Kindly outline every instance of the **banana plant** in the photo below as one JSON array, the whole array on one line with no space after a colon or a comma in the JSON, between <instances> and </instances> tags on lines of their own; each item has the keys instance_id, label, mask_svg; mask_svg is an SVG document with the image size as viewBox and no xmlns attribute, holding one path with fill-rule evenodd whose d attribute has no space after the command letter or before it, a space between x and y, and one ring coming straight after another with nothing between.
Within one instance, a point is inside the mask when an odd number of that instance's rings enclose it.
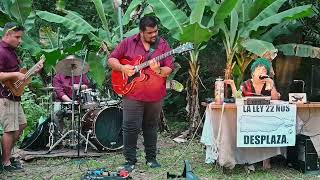
<instances>
[{"instance_id":1,"label":"banana plant","mask_svg":"<svg viewBox=\"0 0 320 180\"><path fill-rule=\"evenodd\" d=\"M236 75L237 85L239 85L242 80L242 76L248 65L252 60L250 53L252 53L261 56L269 51L276 51L276 49L272 43L262 39L265 38L274 38L281 34L281 33L271 35L271 31L274 33L276 29L283 34L285 30L279 30L280 24L283 26L285 22L292 21L299 18L310 16L312 13L311 5L298 6L284 11L279 11L280 7L288 0L278 0L274 1L264 0L246 0L242 1L239 1L236 8L230 13L230 18L220 26L220 35L223 40L227 56L227 60L225 74L225 79L232 79L232 74ZM275 25L278 28L270 29L271 25ZM269 35L262 36L266 33L270 33Z\"/></svg>"}]
</instances>

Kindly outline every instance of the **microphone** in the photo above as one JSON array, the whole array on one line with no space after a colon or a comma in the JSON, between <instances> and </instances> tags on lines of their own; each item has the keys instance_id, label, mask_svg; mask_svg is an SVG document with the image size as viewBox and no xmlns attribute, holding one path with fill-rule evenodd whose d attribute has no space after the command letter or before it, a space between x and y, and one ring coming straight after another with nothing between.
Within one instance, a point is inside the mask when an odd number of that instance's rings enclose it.
<instances>
[{"instance_id":1,"label":"microphone","mask_svg":"<svg viewBox=\"0 0 320 180\"><path fill-rule=\"evenodd\" d=\"M260 80L265 79L270 77L267 75L260 75L259 78Z\"/></svg>"}]
</instances>

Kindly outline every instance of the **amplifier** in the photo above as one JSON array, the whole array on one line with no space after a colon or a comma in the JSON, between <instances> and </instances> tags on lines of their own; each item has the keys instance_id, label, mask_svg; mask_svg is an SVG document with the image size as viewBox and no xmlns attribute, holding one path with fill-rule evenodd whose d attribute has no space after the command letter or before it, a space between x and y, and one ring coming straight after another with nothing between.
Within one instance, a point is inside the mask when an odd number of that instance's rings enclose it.
<instances>
[{"instance_id":1,"label":"amplifier","mask_svg":"<svg viewBox=\"0 0 320 180\"><path fill-rule=\"evenodd\" d=\"M296 136L296 144L295 146L287 147L287 160L288 166L307 174L320 174L320 164L319 159L317 153L309 136L301 135L301 134Z\"/></svg>"}]
</instances>

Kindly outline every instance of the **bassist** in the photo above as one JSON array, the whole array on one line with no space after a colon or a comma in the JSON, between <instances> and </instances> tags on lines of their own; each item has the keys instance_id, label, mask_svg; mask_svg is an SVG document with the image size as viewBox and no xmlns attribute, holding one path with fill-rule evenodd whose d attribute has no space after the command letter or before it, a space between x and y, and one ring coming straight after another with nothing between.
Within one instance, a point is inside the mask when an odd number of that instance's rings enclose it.
<instances>
[{"instance_id":1,"label":"bassist","mask_svg":"<svg viewBox=\"0 0 320 180\"><path fill-rule=\"evenodd\" d=\"M10 158L12 149L19 138L23 130L26 126L27 121L20 103L21 99L19 96L15 96L2 84L0 84L0 124L4 130L4 134L2 138L2 155L3 153L2 161L3 169L6 171L12 171L22 169L22 168L18 161L17 161L12 158ZM16 54L15 49L21 44L24 28L16 23L10 22L5 24L3 31L3 35L2 40L0 43L0 83L15 78L19 80L23 80L26 78L25 74L19 72L20 68L20 62ZM34 71L39 71L43 67L43 63L39 63Z\"/></svg>"},{"instance_id":2,"label":"bassist","mask_svg":"<svg viewBox=\"0 0 320 180\"><path fill-rule=\"evenodd\" d=\"M152 16L145 16L140 20L139 27L140 31L139 33L125 39L119 44L111 54L108 62L113 71L117 71L122 72L123 75L130 77L138 75L146 77L142 81L136 82L132 90L123 96L123 133L124 151L123 151L126 161L124 164L123 168L129 171L133 170L137 161L136 153L137 147L137 140L141 128L143 132L145 151L146 164L152 168L160 167L160 164L156 161L157 143L157 126L160 119L160 113L162 109L163 100L166 95L166 78L169 76L173 69L173 57L169 56L160 62L156 61L154 58L171 50L170 49L169 44L162 38L158 37L158 20ZM150 66L146 67L140 71L141 73L135 71L135 66L131 64L122 64L120 59L126 59L129 61L134 61L137 56L141 56L144 62L151 58ZM159 41L154 49L152 47L158 38Z\"/></svg>"}]
</instances>

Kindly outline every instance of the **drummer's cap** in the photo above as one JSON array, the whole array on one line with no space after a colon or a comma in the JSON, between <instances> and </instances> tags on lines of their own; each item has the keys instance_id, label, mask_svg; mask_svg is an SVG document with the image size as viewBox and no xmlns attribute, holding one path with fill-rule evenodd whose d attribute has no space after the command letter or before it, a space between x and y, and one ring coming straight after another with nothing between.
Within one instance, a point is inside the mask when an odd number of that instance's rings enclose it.
<instances>
[{"instance_id":1,"label":"drummer's cap","mask_svg":"<svg viewBox=\"0 0 320 180\"><path fill-rule=\"evenodd\" d=\"M10 22L6 23L3 29L4 34L5 34L11 31L17 32L20 31L24 31L25 29L23 26L18 24L19 23L13 22Z\"/></svg>"}]
</instances>

